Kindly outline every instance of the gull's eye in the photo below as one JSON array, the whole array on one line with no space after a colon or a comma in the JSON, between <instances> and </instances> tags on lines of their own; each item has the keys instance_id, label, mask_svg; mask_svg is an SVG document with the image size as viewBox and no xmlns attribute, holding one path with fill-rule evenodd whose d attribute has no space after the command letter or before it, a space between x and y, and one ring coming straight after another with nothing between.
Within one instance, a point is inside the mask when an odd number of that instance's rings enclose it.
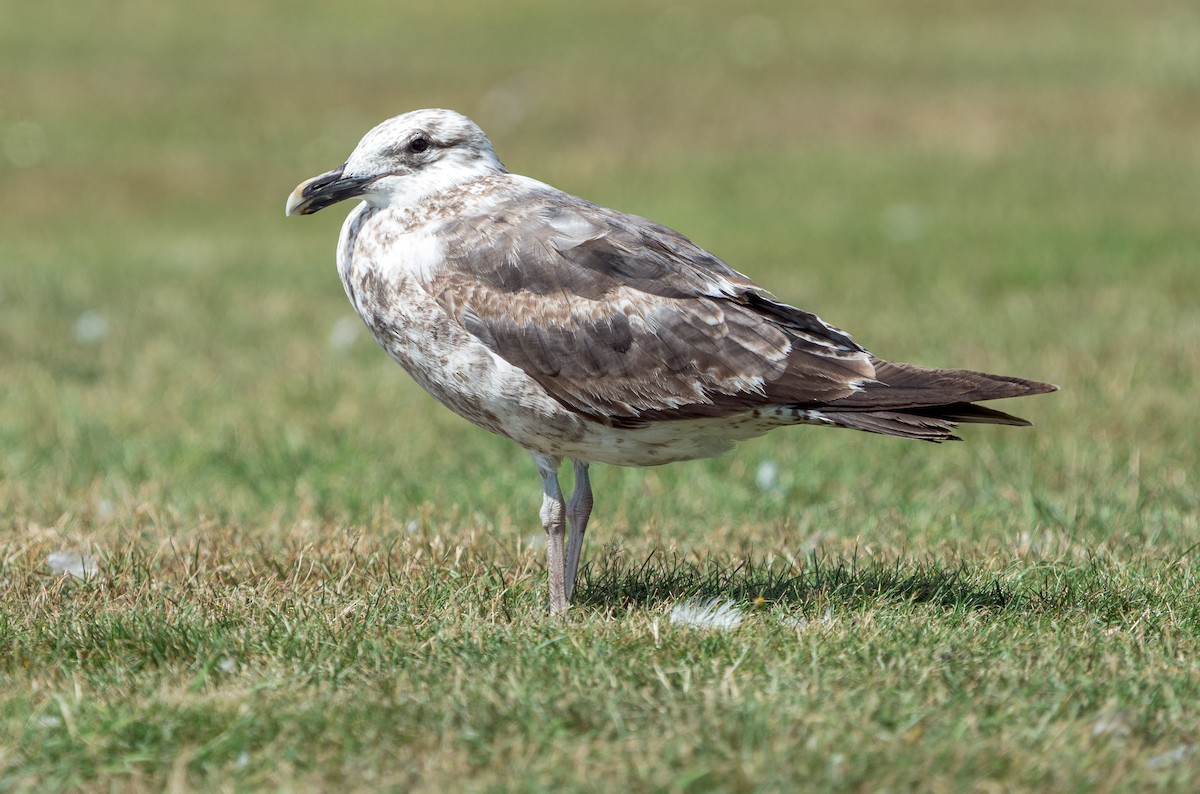
<instances>
[{"instance_id":1,"label":"gull's eye","mask_svg":"<svg viewBox=\"0 0 1200 794\"><path fill-rule=\"evenodd\" d=\"M408 146L409 150L414 153L421 153L427 151L431 145L429 139L423 136L418 136L411 141Z\"/></svg>"}]
</instances>

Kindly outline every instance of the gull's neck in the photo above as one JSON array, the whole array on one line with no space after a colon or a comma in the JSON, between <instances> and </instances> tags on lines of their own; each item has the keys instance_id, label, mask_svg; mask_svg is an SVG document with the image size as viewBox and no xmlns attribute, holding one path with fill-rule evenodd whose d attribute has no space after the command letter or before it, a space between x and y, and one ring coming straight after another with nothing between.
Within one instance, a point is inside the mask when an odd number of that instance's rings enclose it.
<instances>
[{"instance_id":1,"label":"gull's neck","mask_svg":"<svg viewBox=\"0 0 1200 794\"><path fill-rule=\"evenodd\" d=\"M441 194L482 179L507 172L494 154L489 157L482 155L467 161L443 161L434 168L412 175L392 177L380 181L375 189L363 197L371 207L402 210L413 208Z\"/></svg>"}]
</instances>

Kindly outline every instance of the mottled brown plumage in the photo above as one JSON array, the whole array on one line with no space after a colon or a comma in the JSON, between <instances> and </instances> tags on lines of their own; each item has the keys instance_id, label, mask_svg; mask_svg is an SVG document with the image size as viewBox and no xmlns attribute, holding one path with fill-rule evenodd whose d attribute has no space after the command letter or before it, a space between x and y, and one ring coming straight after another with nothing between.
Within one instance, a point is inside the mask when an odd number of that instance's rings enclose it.
<instances>
[{"instance_id":1,"label":"mottled brown plumage","mask_svg":"<svg viewBox=\"0 0 1200 794\"><path fill-rule=\"evenodd\" d=\"M974 403L1053 391L1051 384L966 370L931 369L879 359L815 315L776 300L760 286L678 233L642 218L602 207L504 170L478 126L451 111L417 111L386 122L367 134L344 166L300 185L288 200L288 214L305 214L354 195L366 199L347 219L338 248L338 267L348 296L380 344L436 398L474 423L514 440L533 454L543 480L543 521L549 536L552 610L561 612L569 598L592 500L586 466L592 461L643 466L717 454L736 442L788 424L824 424L935 442L952 439L956 423L1027 424L1024 420ZM564 501L555 474L563 457L575 459L576 492ZM565 562L561 540L567 517L573 525Z\"/></svg>"}]
</instances>

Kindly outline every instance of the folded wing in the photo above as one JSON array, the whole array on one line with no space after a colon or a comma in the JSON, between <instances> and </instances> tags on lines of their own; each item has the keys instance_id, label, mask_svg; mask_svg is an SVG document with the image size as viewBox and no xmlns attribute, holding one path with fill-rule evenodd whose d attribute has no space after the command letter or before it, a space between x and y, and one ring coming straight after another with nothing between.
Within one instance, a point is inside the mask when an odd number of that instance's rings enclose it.
<instances>
[{"instance_id":1,"label":"folded wing","mask_svg":"<svg viewBox=\"0 0 1200 794\"><path fill-rule=\"evenodd\" d=\"M775 300L748 278L667 227L549 190L524 196L487 217L459 218L441 231L448 243L445 263L426 285L447 311L495 354L529 374L558 402L575 412L611 426L632 427L651 421L730 417L773 405L819 411L834 424L875 432L944 441L956 422L1024 423L1015 417L970 403L1051 390L1047 384L962 370L936 370L880 360L816 316ZM481 232L490 243L482 249L465 244Z\"/></svg>"},{"instance_id":2,"label":"folded wing","mask_svg":"<svg viewBox=\"0 0 1200 794\"><path fill-rule=\"evenodd\" d=\"M428 288L462 325L500 357L529 374L561 404L592 419L616 426L633 426L646 421L726 416L781 402L825 403L854 394L856 384L874 377L870 355L844 334L813 315L774 301L753 282L675 232L650 222L565 197L556 201L552 194L489 217L462 221L464 228L443 230L448 240L465 239L483 225L491 244L484 250L449 243L446 266L434 276Z\"/></svg>"}]
</instances>

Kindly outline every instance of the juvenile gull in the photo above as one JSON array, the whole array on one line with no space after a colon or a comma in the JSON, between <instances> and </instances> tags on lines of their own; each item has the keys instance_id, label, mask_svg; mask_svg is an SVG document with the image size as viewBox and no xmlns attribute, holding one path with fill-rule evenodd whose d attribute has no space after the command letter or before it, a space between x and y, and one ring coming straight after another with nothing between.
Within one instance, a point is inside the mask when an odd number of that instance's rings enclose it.
<instances>
[{"instance_id":1,"label":"juvenile gull","mask_svg":"<svg viewBox=\"0 0 1200 794\"><path fill-rule=\"evenodd\" d=\"M379 344L435 399L479 426L515 441L534 457L542 482L541 520L547 536L550 611L563 613L571 597L593 499L587 471L591 462L645 467L720 454L742 440L785 425L820 424L937 442L951 440L957 423L1029 424L1020 418L974 403L1053 391L1050 384L965 370L933 369L879 359L817 316L778 301L756 283L668 227L594 204L504 168L482 130L468 118L448 110L427 108L395 117L369 131L342 166L297 185L286 202L287 215L308 215L347 198L363 199L342 226L337 252L337 268L348 297ZM566 500L556 477L563 458L574 461L575 488Z\"/></svg>"}]
</instances>

